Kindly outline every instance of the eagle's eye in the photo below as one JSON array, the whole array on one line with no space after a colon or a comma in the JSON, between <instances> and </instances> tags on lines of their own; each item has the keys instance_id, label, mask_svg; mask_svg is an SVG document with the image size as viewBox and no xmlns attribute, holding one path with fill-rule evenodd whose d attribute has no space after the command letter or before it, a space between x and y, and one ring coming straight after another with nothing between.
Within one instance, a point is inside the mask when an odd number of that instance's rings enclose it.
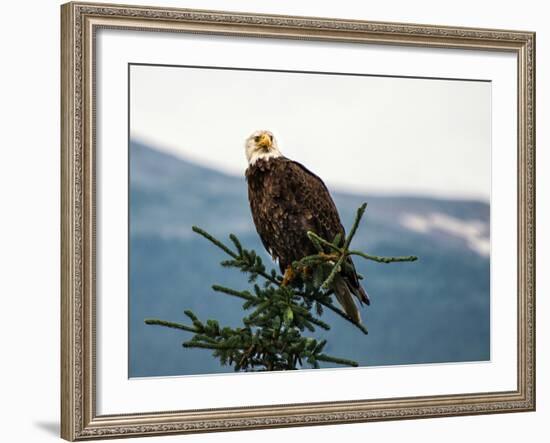
<instances>
[{"instance_id":1,"label":"eagle's eye","mask_svg":"<svg viewBox=\"0 0 550 443\"><path fill-rule=\"evenodd\" d=\"M260 141L260 136L256 136L255 135L254 140L256 143Z\"/></svg>"}]
</instances>

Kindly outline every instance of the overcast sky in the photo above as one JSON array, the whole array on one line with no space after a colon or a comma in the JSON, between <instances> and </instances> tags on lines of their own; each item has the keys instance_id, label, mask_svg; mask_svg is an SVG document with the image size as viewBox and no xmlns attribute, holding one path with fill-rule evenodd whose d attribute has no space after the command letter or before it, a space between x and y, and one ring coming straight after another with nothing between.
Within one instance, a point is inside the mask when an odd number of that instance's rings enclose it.
<instances>
[{"instance_id":1,"label":"overcast sky","mask_svg":"<svg viewBox=\"0 0 550 443\"><path fill-rule=\"evenodd\" d=\"M189 160L241 176L247 166L244 151L244 140L256 129L268 129L273 132L284 155L305 165L326 181L331 187L360 192L426 195L455 198L472 198L488 200L490 196L491 106L491 85L487 82L268 72L149 66L131 66L130 127L132 137Z\"/></svg>"}]
</instances>

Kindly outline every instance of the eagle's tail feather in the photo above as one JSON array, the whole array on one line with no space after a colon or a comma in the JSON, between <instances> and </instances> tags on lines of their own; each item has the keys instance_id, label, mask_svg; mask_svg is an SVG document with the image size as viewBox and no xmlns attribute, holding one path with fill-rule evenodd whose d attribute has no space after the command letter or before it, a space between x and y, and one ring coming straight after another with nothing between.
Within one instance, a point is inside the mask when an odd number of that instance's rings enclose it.
<instances>
[{"instance_id":1,"label":"eagle's tail feather","mask_svg":"<svg viewBox=\"0 0 550 443\"><path fill-rule=\"evenodd\" d=\"M357 276L356 270L351 258L348 258L348 264L351 268L351 271L345 272L343 276L347 283L351 291L359 300L361 305L364 303L367 305L370 305L370 299L367 293L362 286Z\"/></svg>"},{"instance_id":2,"label":"eagle's tail feather","mask_svg":"<svg viewBox=\"0 0 550 443\"><path fill-rule=\"evenodd\" d=\"M345 278L338 274L337 274L333 281L333 287L338 301L347 315L351 317L356 323L361 323L361 319L359 311L357 306L354 300L352 289L348 283Z\"/></svg>"},{"instance_id":3,"label":"eagle's tail feather","mask_svg":"<svg viewBox=\"0 0 550 443\"><path fill-rule=\"evenodd\" d=\"M360 283L357 288L352 288L352 290L355 296L360 300L361 304L364 303L367 305L370 305L370 299L367 293L361 285Z\"/></svg>"}]
</instances>

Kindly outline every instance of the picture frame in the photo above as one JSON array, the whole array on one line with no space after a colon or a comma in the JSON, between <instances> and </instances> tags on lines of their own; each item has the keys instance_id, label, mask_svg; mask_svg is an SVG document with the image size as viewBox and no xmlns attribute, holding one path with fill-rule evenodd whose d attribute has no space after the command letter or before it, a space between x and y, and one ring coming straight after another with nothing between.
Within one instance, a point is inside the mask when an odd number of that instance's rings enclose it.
<instances>
[{"instance_id":1,"label":"picture frame","mask_svg":"<svg viewBox=\"0 0 550 443\"><path fill-rule=\"evenodd\" d=\"M70 441L101 438L157 435L345 423L529 411L535 409L535 34L531 32L304 17L71 2L61 6L61 142L61 291L61 437ZM299 402L231 407L210 406L181 410L170 408L145 412L125 411L119 413L99 414L97 351L98 267L97 257L98 239L97 213L102 210L95 191L104 174L98 168L97 148L98 138L96 101L98 84L97 57L97 33L103 29L131 32L248 38L289 42L328 42L336 44L378 45L382 48L422 48L426 50L462 50L481 51L488 54L507 53L516 57L517 83L513 93L517 100L517 167L515 179L517 183L517 323L506 326L517 330L516 357L516 389L468 392L449 394Z\"/></svg>"}]
</instances>

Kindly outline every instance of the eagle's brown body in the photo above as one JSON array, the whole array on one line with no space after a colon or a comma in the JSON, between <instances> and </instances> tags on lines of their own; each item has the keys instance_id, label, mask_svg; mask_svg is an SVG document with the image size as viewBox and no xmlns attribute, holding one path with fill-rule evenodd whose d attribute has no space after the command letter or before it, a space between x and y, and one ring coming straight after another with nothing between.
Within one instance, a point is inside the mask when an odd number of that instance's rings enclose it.
<instances>
[{"instance_id":1,"label":"eagle's brown body","mask_svg":"<svg viewBox=\"0 0 550 443\"><path fill-rule=\"evenodd\" d=\"M345 234L337 209L323 181L301 164L281 156L268 159L259 159L245 171L248 184L248 195L253 219L258 233L266 249L278 262L282 273L295 261L317 252L306 234L310 230L323 238L332 241L338 233L344 238ZM368 297L360 285L350 258L351 271L343 271L334 282L334 289L339 301L350 316L359 322L359 314L351 293L362 302L369 303Z\"/></svg>"}]
</instances>

